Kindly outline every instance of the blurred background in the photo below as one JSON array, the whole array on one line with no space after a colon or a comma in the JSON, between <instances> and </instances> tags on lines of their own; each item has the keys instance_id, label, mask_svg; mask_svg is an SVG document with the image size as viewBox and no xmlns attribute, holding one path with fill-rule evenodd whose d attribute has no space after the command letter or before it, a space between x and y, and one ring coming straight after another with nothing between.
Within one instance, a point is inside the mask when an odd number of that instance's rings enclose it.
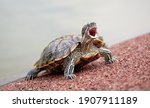
<instances>
[{"instance_id":1,"label":"blurred background","mask_svg":"<svg viewBox=\"0 0 150 108\"><path fill-rule=\"evenodd\" d=\"M80 34L82 26L85 24L93 21L97 23L99 33L104 39L109 46L134 37L143 34L150 32L150 0L0 0L0 85L2 85L25 76L39 57L44 47L52 40L63 35L70 34Z\"/></svg>"}]
</instances>

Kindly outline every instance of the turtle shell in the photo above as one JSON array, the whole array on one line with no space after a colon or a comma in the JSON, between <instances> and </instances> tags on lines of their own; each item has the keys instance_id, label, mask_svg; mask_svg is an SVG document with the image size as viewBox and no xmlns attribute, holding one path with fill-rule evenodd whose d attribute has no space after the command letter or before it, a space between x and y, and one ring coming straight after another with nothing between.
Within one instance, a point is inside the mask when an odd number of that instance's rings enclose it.
<instances>
[{"instance_id":1,"label":"turtle shell","mask_svg":"<svg viewBox=\"0 0 150 108\"><path fill-rule=\"evenodd\" d=\"M67 57L78 45L81 41L81 36L70 35L66 35L68 36L61 37L54 40L49 43L48 46L46 46L41 55L40 59L36 62L34 66L37 68L42 68L49 65L50 64L55 63L57 61L62 60L62 59Z\"/></svg>"}]
</instances>

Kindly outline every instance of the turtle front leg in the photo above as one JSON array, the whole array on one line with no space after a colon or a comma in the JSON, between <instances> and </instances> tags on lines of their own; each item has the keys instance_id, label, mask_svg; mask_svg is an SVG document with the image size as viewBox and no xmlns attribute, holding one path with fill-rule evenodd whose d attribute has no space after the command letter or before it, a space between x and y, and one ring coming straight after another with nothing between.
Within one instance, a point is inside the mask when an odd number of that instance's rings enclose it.
<instances>
[{"instance_id":1,"label":"turtle front leg","mask_svg":"<svg viewBox=\"0 0 150 108\"><path fill-rule=\"evenodd\" d=\"M37 74L42 70L38 69L34 68L35 69L30 70L25 78L25 80L31 80L37 77Z\"/></svg>"},{"instance_id":2,"label":"turtle front leg","mask_svg":"<svg viewBox=\"0 0 150 108\"><path fill-rule=\"evenodd\" d=\"M67 79L74 79L76 77L74 73L73 75L74 71L75 64L74 59L74 58L69 57L69 61L68 61L64 71L64 77Z\"/></svg>"},{"instance_id":3,"label":"turtle front leg","mask_svg":"<svg viewBox=\"0 0 150 108\"><path fill-rule=\"evenodd\" d=\"M105 48L100 48L100 50L99 50L101 55L104 56L105 62L109 64L111 64L115 62L116 60L116 59L112 57L112 55L111 51Z\"/></svg>"}]
</instances>

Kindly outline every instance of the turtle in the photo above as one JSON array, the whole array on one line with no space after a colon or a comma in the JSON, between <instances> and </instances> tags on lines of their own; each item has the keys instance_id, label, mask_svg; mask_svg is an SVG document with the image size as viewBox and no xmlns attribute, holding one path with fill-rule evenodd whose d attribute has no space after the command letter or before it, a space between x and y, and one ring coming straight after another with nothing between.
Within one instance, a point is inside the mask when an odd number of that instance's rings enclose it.
<instances>
[{"instance_id":1,"label":"turtle","mask_svg":"<svg viewBox=\"0 0 150 108\"><path fill-rule=\"evenodd\" d=\"M104 57L106 63L110 64L114 62L115 60L112 56L112 55L111 51L107 48L102 36L99 36L97 30L97 26L95 22L85 24L82 28L81 33L80 35L67 35L57 38L49 43L44 49L42 53L41 54L40 59L34 64L34 68L30 70L25 78L25 80L31 80L37 77L40 72L45 71L47 72L45 73L59 72L63 72L64 70L64 75L65 79L73 79L77 76L74 73L75 66L76 67L82 67L87 64L99 58L100 57Z\"/></svg>"}]
</instances>

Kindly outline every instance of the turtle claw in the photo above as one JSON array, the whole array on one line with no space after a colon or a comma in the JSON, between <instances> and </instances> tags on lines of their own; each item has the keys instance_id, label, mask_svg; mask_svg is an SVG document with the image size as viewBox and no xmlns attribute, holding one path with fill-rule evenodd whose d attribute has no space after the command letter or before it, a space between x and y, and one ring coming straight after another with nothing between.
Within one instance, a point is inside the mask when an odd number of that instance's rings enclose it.
<instances>
[{"instance_id":1,"label":"turtle claw","mask_svg":"<svg viewBox=\"0 0 150 108\"><path fill-rule=\"evenodd\" d=\"M107 61L106 60L106 64L111 64L118 61L116 57L114 57L112 58Z\"/></svg>"},{"instance_id":2,"label":"turtle claw","mask_svg":"<svg viewBox=\"0 0 150 108\"><path fill-rule=\"evenodd\" d=\"M33 69L30 71L29 72L25 78L25 80L28 80L26 81L31 80L32 80L38 76L36 75L40 72L36 69Z\"/></svg>"},{"instance_id":3,"label":"turtle claw","mask_svg":"<svg viewBox=\"0 0 150 108\"><path fill-rule=\"evenodd\" d=\"M65 79L70 80L71 78L71 80L75 78L77 76L74 74L70 74L72 75L65 75Z\"/></svg>"},{"instance_id":4,"label":"turtle claw","mask_svg":"<svg viewBox=\"0 0 150 108\"><path fill-rule=\"evenodd\" d=\"M25 78L26 81L31 80L32 80L37 77L33 75L27 75Z\"/></svg>"}]
</instances>

